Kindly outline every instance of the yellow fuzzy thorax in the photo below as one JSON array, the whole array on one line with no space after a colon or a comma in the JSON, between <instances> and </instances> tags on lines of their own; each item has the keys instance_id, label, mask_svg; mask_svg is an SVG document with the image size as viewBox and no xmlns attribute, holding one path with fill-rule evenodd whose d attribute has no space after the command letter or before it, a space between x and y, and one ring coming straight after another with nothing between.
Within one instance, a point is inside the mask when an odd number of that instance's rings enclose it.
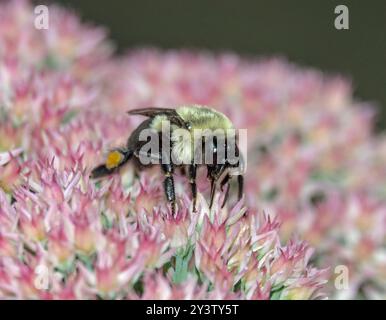
<instances>
[{"instance_id":1,"label":"yellow fuzzy thorax","mask_svg":"<svg viewBox=\"0 0 386 320\"><path fill-rule=\"evenodd\" d=\"M191 106L183 106L176 109L177 114L186 122L190 125L191 132L192 130L199 129L203 130L207 129L212 130L221 129L223 130L234 129L232 122L223 114L217 111L207 107L198 105L193 105ZM153 120L151 126L154 130L161 131L163 121L168 121L167 115L157 115ZM172 125L172 129L176 128Z\"/></svg>"},{"instance_id":2,"label":"yellow fuzzy thorax","mask_svg":"<svg viewBox=\"0 0 386 320\"><path fill-rule=\"evenodd\" d=\"M123 155L119 151L113 150L115 151L111 151L107 156L107 158L105 164L106 168L110 170L111 169L115 168L121 163L123 159Z\"/></svg>"},{"instance_id":3,"label":"yellow fuzzy thorax","mask_svg":"<svg viewBox=\"0 0 386 320\"><path fill-rule=\"evenodd\" d=\"M233 125L231 121L223 114L217 111L207 107L196 105L191 106L184 106L177 109L176 110L180 117L190 124L192 129L203 129L201 130L210 129L210 130L223 129L224 130L233 129Z\"/></svg>"},{"instance_id":4,"label":"yellow fuzzy thorax","mask_svg":"<svg viewBox=\"0 0 386 320\"><path fill-rule=\"evenodd\" d=\"M162 122L166 121L169 122L167 116L163 115L158 115L152 120L151 124L151 128L159 132L163 131L162 130Z\"/></svg>"},{"instance_id":5,"label":"yellow fuzzy thorax","mask_svg":"<svg viewBox=\"0 0 386 320\"><path fill-rule=\"evenodd\" d=\"M174 158L185 163L190 163L190 162L194 155L194 140L192 139L186 141L181 135L181 131L187 131L188 135L192 137L201 131L210 130L215 131L219 129L225 131L230 129L234 129L232 122L223 114L207 107L196 105L190 106L183 106L176 109L177 114L189 125L189 130L181 128L179 128L174 124L171 125L171 131L172 151ZM162 132L162 125L163 121L169 121L167 115L157 115L152 121L151 128Z\"/></svg>"}]
</instances>

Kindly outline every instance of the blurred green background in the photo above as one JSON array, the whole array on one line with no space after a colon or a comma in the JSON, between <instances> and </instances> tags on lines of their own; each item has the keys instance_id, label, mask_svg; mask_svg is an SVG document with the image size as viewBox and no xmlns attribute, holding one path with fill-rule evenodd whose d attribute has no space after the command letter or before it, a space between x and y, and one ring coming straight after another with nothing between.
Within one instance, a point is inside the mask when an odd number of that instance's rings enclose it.
<instances>
[{"instance_id":1,"label":"blurred green background","mask_svg":"<svg viewBox=\"0 0 386 320\"><path fill-rule=\"evenodd\" d=\"M374 0L370 1L352 0L337 1L333 0L296 0L291 1L265 0L244 0L240 1L216 0L152 0L56 0L65 6L76 9L84 20L107 26L113 39L121 52L128 48L143 46L155 46L163 48L192 48L217 50L230 50L246 55L277 55L286 57L291 61L303 65L315 67L329 73L342 74L352 79L355 96L359 99L369 101L376 104L379 110L377 118L377 129L386 127L386 1ZM334 8L339 4L345 4L349 9L350 30L336 30L334 26L335 13Z\"/></svg>"}]
</instances>

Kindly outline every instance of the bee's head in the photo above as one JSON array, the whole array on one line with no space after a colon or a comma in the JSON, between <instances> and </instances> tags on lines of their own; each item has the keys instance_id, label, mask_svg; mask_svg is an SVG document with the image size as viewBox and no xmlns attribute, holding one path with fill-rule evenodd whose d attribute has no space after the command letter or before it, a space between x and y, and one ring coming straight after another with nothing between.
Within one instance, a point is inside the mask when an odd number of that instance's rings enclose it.
<instances>
[{"instance_id":1,"label":"bee's head","mask_svg":"<svg viewBox=\"0 0 386 320\"><path fill-rule=\"evenodd\" d=\"M226 199L228 198L229 186L229 181L233 175L237 175L239 189L238 194L238 199L240 200L242 196L243 184L243 176L244 162L238 148L236 143L229 144L229 141L225 140L223 148L226 152L222 152L219 147L219 143L215 138L212 150L213 156L213 163L207 163L207 172L208 178L211 182L210 202L209 207L211 208L213 204L216 186L219 186L221 190L223 190L223 186L228 185L221 208L225 205Z\"/></svg>"},{"instance_id":2,"label":"bee's head","mask_svg":"<svg viewBox=\"0 0 386 320\"><path fill-rule=\"evenodd\" d=\"M227 137L223 138L223 137L214 136L210 142L205 144L205 152L209 153L213 156L209 158L213 161L206 163L208 170L208 178L215 181L221 180L223 176L228 174L233 175L239 174L242 167L243 160L235 139Z\"/></svg>"}]
</instances>

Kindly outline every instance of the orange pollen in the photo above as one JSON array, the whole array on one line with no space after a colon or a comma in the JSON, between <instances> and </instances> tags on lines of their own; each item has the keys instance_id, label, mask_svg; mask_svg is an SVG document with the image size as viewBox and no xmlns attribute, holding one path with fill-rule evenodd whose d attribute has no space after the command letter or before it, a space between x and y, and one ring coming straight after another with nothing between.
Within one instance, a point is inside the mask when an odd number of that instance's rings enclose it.
<instances>
[{"instance_id":1,"label":"orange pollen","mask_svg":"<svg viewBox=\"0 0 386 320\"><path fill-rule=\"evenodd\" d=\"M107 169L112 169L117 167L122 161L123 160L123 156L121 152L117 151L112 151L108 154L105 165Z\"/></svg>"}]
</instances>

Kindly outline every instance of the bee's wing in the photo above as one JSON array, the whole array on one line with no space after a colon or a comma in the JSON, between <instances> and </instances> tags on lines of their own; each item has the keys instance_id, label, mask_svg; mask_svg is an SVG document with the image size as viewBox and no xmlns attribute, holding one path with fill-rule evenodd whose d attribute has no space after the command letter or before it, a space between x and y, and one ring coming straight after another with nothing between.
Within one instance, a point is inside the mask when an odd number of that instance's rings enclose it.
<instances>
[{"instance_id":1,"label":"bee's wing","mask_svg":"<svg viewBox=\"0 0 386 320\"><path fill-rule=\"evenodd\" d=\"M167 117L169 121L179 126L180 127L188 129L188 125L187 124L179 115L176 111L175 109L167 108L162 108L152 107L150 108L146 108L129 110L128 113L130 115L142 115L150 118L154 118L154 117L159 115L163 115Z\"/></svg>"},{"instance_id":2,"label":"bee's wing","mask_svg":"<svg viewBox=\"0 0 386 320\"><path fill-rule=\"evenodd\" d=\"M149 108L133 109L128 111L128 114L133 115L141 115L149 117L154 117L158 115L168 115L177 114L175 110L175 109L166 108L150 107Z\"/></svg>"}]
</instances>

